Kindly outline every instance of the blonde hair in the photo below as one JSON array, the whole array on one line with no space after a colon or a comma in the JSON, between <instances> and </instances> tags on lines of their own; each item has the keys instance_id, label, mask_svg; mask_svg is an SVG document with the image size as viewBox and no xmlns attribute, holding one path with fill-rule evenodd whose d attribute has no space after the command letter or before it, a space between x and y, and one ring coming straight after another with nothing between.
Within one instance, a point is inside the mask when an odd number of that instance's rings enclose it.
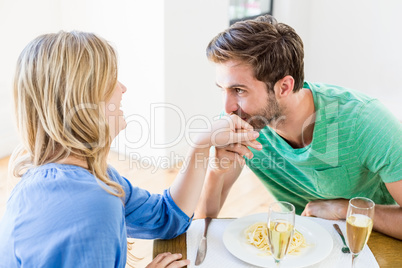
<instances>
[{"instance_id":1,"label":"blonde hair","mask_svg":"<svg viewBox=\"0 0 402 268\"><path fill-rule=\"evenodd\" d=\"M14 176L20 177L26 169L62 160L70 156L86 161L88 170L98 179L111 188L103 187L111 194L120 197L124 196L124 191L121 185L109 179L107 172L107 157L110 147L109 127L105 115L105 102L112 96L114 88L117 82L117 56L111 45L105 40L95 34L75 31L71 32L62 32L43 35L30 42L22 52L18 60L14 83L14 97L17 120L17 127L22 139L23 146L14 152L12 168Z\"/></svg>"}]
</instances>

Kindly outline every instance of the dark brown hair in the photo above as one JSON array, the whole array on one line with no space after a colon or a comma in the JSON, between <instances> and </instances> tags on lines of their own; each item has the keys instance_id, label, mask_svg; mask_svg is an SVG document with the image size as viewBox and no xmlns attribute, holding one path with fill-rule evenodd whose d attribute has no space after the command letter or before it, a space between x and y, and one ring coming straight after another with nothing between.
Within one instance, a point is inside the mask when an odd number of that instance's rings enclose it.
<instances>
[{"instance_id":1,"label":"dark brown hair","mask_svg":"<svg viewBox=\"0 0 402 268\"><path fill-rule=\"evenodd\" d=\"M288 75L292 76L295 80L294 89L294 93L303 87L304 75L304 58L303 43L301 39L292 27L282 23L277 23L276 19L269 15L264 15L253 20L241 21L234 24L211 40L206 50L207 58L216 63L222 63L231 60L240 61L251 65L254 71L255 78L266 83L269 90L273 90L274 84L279 80Z\"/></svg>"}]
</instances>

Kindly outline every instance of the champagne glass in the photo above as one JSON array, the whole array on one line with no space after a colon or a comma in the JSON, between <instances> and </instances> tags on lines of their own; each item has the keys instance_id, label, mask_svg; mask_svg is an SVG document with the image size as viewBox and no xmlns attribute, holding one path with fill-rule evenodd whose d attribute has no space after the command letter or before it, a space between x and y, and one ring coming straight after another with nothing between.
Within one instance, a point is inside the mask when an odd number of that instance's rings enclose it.
<instances>
[{"instance_id":1,"label":"champagne glass","mask_svg":"<svg viewBox=\"0 0 402 268\"><path fill-rule=\"evenodd\" d=\"M348 210L346 218L346 229L348 245L352 254L352 267L354 267L355 259L363 249L367 242L371 233L373 227L374 211L375 203L371 200L367 198L361 197L356 197L349 200Z\"/></svg>"},{"instance_id":2,"label":"champagne glass","mask_svg":"<svg viewBox=\"0 0 402 268\"><path fill-rule=\"evenodd\" d=\"M269 206L268 213L268 241L272 255L274 259L278 268L280 266L280 262L285 256L291 243L294 231L295 217L295 207L290 203L281 201L273 203Z\"/></svg>"}]
</instances>

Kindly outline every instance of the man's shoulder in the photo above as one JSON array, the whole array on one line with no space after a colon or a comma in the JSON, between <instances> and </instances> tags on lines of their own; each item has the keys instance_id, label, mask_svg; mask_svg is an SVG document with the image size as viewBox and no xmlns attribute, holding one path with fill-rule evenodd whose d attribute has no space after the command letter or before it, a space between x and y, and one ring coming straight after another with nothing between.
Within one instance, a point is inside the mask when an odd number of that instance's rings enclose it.
<instances>
[{"instance_id":1,"label":"man's shoulder","mask_svg":"<svg viewBox=\"0 0 402 268\"><path fill-rule=\"evenodd\" d=\"M315 106L317 114L325 114L327 119L332 118L331 121L344 122L349 125L358 118L367 107L372 107L372 109L380 109L381 104L378 100L363 93L356 90L345 87L335 85L320 83L311 83L307 82L307 86L312 92Z\"/></svg>"},{"instance_id":2,"label":"man's shoulder","mask_svg":"<svg viewBox=\"0 0 402 268\"><path fill-rule=\"evenodd\" d=\"M360 103L363 105L370 102L376 98L371 97L364 93L354 89L342 86L334 85L333 84L319 83L305 82L305 87L312 91L314 97L318 99L319 101L328 102L338 101L340 103L348 103L352 102L356 103Z\"/></svg>"}]
</instances>

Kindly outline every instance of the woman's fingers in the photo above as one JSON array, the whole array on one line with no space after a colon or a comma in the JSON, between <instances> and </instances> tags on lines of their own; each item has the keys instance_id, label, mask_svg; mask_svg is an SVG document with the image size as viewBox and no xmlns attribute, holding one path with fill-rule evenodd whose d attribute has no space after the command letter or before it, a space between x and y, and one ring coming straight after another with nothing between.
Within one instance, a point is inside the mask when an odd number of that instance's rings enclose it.
<instances>
[{"instance_id":1,"label":"woman's fingers","mask_svg":"<svg viewBox=\"0 0 402 268\"><path fill-rule=\"evenodd\" d=\"M153 261L153 262L158 263L164 258L168 255L172 254L169 252L164 252L166 253L161 253L156 256Z\"/></svg>"},{"instance_id":2,"label":"woman's fingers","mask_svg":"<svg viewBox=\"0 0 402 268\"><path fill-rule=\"evenodd\" d=\"M255 131L243 132L238 133L230 130L226 128L222 128L213 132L211 138L211 144L218 147L222 147L233 143L243 143L244 145L251 146L255 146L254 141L259 137L259 133Z\"/></svg>"},{"instance_id":3,"label":"woman's fingers","mask_svg":"<svg viewBox=\"0 0 402 268\"><path fill-rule=\"evenodd\" d=\"M250 124L243 120L238 116L234 114L229 115L229 116L234 124L234 129L237 130L242 129L250 131L254 130L253 129L253 128Z\"/></svg>"},{"instance_id":4,"label":"woman's fingers","mask_svg":"<svg viewBox=\"0 0 402 268\"><path fill-rule=\"evenodd\" d=\"M182 254L178 253L174 254L169 253L171 252L165 252L167 253L162 253L157 255L153 260L147 267L148 268L176 268L183 267L190 264L190 260L178 260L182 258Z\"/></svg>"},{"instance_id":5,"label":"woman's fingers","mask_svg":"<svg viewBox=\"0 0 402 268\"><path fill-rule=\"evenodd\" d=\"M160 262L167 256L171 254L170 252L166 252L164 253L158 254L152 261L152 262L147 265L146 268L161 268Z\"/></svg>"},{"instance_id":6,"label":"woman's fingers","mask_svg":"<svg viewBox=\"0 0 402 268\"><path fill-rule=\"evenodd\" d=\"M259 136L259 132L253 130L253 127L248 123L236 115L231 115L222 118L214 124L212 130L209 144L218 147L222 147L227 145L236 143L240 143L246 146L249 146L257 150L263 149L262 148L261 144L256 140Z\"/></svg>"},{"instance_id":7,"label":"woman's fingers","mask_svg":"<svg viewBox=\"0 0 402 268\"><path fill-rule=\"evenodd\" d=\"M162 259L159 263L160 267L167 267L173 262L182 258L182 254L178 253L174 254L169 254ZM176 266L179 267L183 267L181 266Z\"/></svg>"},{"instance_id":8,"label":"woman's fingers","mask_svg":"<svg viewBox=\"0 0 402 268\"><path fill-rule=\"evenodd\" d=\"M185 260L175 261L171 263L171 264L166 267L168 268L176 268L188 266L190 264L190 260L186 260L188 259Z\"/></svg>"}]
</instances>

